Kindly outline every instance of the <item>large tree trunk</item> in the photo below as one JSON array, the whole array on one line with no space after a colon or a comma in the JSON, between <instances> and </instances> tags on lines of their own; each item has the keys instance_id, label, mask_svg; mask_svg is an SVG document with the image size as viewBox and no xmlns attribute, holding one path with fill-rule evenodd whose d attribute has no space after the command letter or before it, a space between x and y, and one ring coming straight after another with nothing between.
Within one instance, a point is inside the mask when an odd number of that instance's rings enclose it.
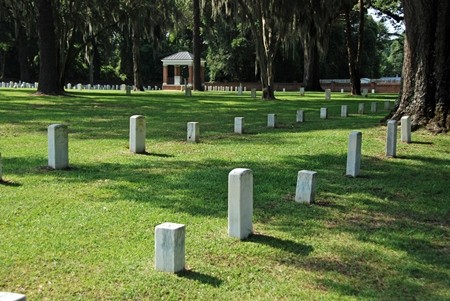
<instances>
[{"instance_id":1,"label":"large tree trunk","mask_svg":"<svg viewBox=\"0 0 450 301\"><path fill-rule=\"evenodd\" d=\"M144 91L142 80L140 64L140 46L141 42L140 39L139 34L137 31L137 26L139 25L134 22L136 21L132 21L132 47L133 65L134 90Z\"/></svg>"},{"instance_id":2,"label":"large tree trunk","mask_svg":"<svg viewBox=\"0 0 450 301\"><path fill-rule=\"evenodd\" d=\"M450 103L450 73L449 69L450 63L450 22L448 17L450 13L450 3L446 0L425 0L409 1L403 0L406 32L404 47L404 59L402 79L402 90L393 118L398 119L405 115L411 116L413 127L426 126L434 132L444 132L450 130L450 117L449 113Z\"/></svg>"},{"instance_id":3,"label":"large tree trunk","mask_svg":"<svg viewBox=\"0 0 450 301\"><path fill-rule=\"evenodd\" d=\"M320 83L320 58L319 51L317 43L317 38L312 36L304 39L304 71L303 84L306 90L311 91L323 91Z\"/></svg>"},{"instance_id":4,"label":"large tree trunk","mask_svg":"<svg viewBox=\"0 0 450 301\"><path fill-rule=\"evenodd\" d=\"M14 20L15 30L15 36L18 54L18 58L20 71L20 80L24 82L31 82L29 63L27 53L26 40L26 36L22 24L16 19Z\"/></svg>"},{"instance_id":5,"label":"large tree trunk","mask_svg":"<svg viewBox=\"0 0 450 301\"><path fill-rule=\"evenodd\" d=\"M361 95L361 79L360 70L361 60L362 44L363 36L364 20L363 1L360 1L360 12L358 40L356 49L356 53L355 53L353 40L352 35L352 30L350 18L350 8L345 11L345 25L346 42L348 61L350 79L351 87L351 91L352 95Z\"/></svg>"},{"instance_id":6,"label":"large tree trunk","mask_svg":"<svg viewBox=\"0 0 450 301\"><path fill-rule=\"evenodd\" d=\"M193 86L194 90L201 91L203 90L201 79L201 50L200 27L200 4L199 0L193 0L193 11L194 15L193 34L193 53L194 57L193 68L194 75L193 82Z\"/></svg>"},{"instance_id":7,"label":"large tree trunk","mask_svg":"<svg viewBox=\"0 0 450 301\"><path fill-rule=\"evenodd\" d=\"M53 12L51 0L35 0L37 11L37 27L39 38L39 46L40 64L38 93L53 95L59 94L63 92L58 85L58 78L57 57L55 33L55 29Z\"/></svg>"}]
</instances>

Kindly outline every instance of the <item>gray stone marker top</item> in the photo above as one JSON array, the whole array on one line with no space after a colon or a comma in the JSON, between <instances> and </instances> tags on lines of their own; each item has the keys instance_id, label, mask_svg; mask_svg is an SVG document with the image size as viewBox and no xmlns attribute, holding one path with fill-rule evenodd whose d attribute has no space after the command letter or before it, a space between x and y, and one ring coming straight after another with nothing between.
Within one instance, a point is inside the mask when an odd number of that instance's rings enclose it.
<instances>
[{"instance_id":1,"label":"gray stone marker top","mask_svg":"<svg viewBox=\"0 0 450 301\"><path fill-rule=\"evenodd\" d=\"M295 201L301 203L313 203L315 199L315 194L317 182L317 172L313 171L306 170L302 170L298 172L296 191L295 196Z\"/></svg>"},{"instance_id":2,"label":"gray stone marker top","mask_svg":"<svg viewBox=\"0 0 450 301\"><path fill-rule=\"evenodd\" d=\"M8 292L0 292L0 301L26 301L26 296L21 294Z\"/></svg>"},{"instance_id":3,"label":"gray stone marker top","mask_svg":"<svg viewBox=\"0 0 450 301\"><path fill-rule=\"evenodd\" d=\"M247 238L253 231L252 219L253 213L253 175L252 170L244 168L236 168L231 171L228 176L228 232L229 236L241 239Z\"/></svg>"}]
</instances>

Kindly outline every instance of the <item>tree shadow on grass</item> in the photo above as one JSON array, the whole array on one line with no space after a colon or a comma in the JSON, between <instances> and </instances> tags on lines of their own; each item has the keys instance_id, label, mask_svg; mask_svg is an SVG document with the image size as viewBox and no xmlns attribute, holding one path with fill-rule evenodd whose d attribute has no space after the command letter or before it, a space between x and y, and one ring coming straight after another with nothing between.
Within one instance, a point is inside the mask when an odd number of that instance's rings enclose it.
<instances>
[{"instance_id":1,"label":"tree shadow on grass","mask_svg":"<svg viewBox=\"0 0 450 301\"><path fill-rule=\"evenodd\" d=\"M313 247L295 242L294 241L282 239L262 234L257 233L249 236L247 239L243 240L243 242L251 242L270 246L270 247L279 249L296 255L305 256L309 255L313 251Z\"/></svg>"},{"instance_id":2,"label":"tree shadow on grass","mask_svg":"<svg viewBox=\"0 0 450 301\"><path fill-rule=\"evenodd\" d=\"M216 277L208 275L198 272L191 270L184 270L184 271L176 273L177 276L183 278L196 281L205 284L209 285L216 288L221 286L223 282L224 281Z\"/></svg>"},{"instance_id":3,"label":"tree shadow on grass","mask_svg":"<svg viewBox=\"0 0 450 301\"><path fill-rule=\"evenodd\" d=\"M7 186L14 187L18 187L22 186L22 184L12 181L5 179L0 179L0 186Z\"/></svg>"}]
</instances>

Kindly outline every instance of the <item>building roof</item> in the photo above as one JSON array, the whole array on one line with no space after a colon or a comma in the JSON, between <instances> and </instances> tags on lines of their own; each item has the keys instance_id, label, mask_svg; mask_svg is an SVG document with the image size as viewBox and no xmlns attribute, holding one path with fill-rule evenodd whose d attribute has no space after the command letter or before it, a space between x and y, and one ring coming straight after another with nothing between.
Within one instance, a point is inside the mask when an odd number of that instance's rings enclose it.
<instances>
[{"instance_id":1,"label":"building roof","mask_svg":"<svg viewBox=\"0 0 450 301\"><path fill-rule=\"evenodd\" d=\"M187 51L183 51L171 55L166 57L161 60L165 66L170 65L187 65L191 66L193 63L194 55L191 53ZM201 59L201 64L204 65L205 61L204 59Z\"/></svg>"}]
</instances>

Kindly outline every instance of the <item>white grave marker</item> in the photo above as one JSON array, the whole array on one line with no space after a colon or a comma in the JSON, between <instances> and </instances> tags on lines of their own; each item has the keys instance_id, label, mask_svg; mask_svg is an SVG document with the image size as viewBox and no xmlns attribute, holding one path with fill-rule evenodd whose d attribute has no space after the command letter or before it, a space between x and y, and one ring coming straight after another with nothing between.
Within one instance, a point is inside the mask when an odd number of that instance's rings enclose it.
<instances>
[{"instance_id":1,"label":"white grave marker","mask_svg":"<svg viewBox=\"0 0 450 301\"><path fill-rule=\"evenodd\" d=\"M243 134L244 130L244 117L235 117L234 122L234 132L238 134Z\"/></svg>"},{"instance_id":2,"label":"white grave marker","mask_svg":"<svg viewBox=\"0 0 450 301\"><path fill-rule=\"evenodd\" d=\"M341 108L341 117L348 117L348 105L342 105Z\"/></svg>"},{"instance_id":3,"label":"white grave marker","mask_svg":"<svg viewBox=\"0 0 450 301\"><path fill-rule=\"evenodd\" d=\"M387 129L386 150L386 156L389 157L396 157L396 153L397 133L397 121L395 120L389 120L387 124Z\"/></svg>"},{"instance_id":4,"label":"white grave marker","mask_svg":"<svg viewBox=\"0 0 450 301\"><path fill-rule=\"evenodd\" d=\"M323 119L327 119L328 117L328 113L327 108L321 108L320 111L320 118Z\"/></svg>"},{"instance_id":5,"label":"white grave marker","mask_svg":"<svg viewBox=\"0 0 450 301\"><path fill-rule=\"evenodd\" d=\"M68 128L66 125L58 124L53 124L48 127L48 166L54 169L64 169L69 166L68 161Z\"/></svg>"},{"instance_id":6,"label":"white grave marker","mask_svg":"<svg viewBox=\"0 0 450 301\"><path fill-rule=\"evenodd\" d=\"M306 88L302 87L300 89L300 96L304 96L305 94L305 89Z\"/></svg>"},{"instance_id":7,"label":"white grave marker","mask_svg":"<svg viewBox=\"0 0 450 301\"><path fill-rule=\"evenodd\" d=\"M296 118L296 122L304 122L304 110L297 110Z\"/></svg>"},{"instance_id":8,"label":"white grave marker","mask_svg":"<svg viewBox=\"0 0 450 301\"><path fill-rule=\"evenodd\" d=\"M377 103L376 102L372 102L371 105L371 111L372 113L376 113L377 111Z\"/></svg>"},{"instance_id":9,"label":"white grave marker","mask_svg":"<svg viewBox=\"0 0 450 301\"><path fill-rule=\"evenodd\" d=\"M155 227L155 269L159 271L173 273L182 272L185 268L185 225L173 223L164 223Z\"/></svg>"},{"instance_id":10,"label":"white grave marker","mask_svg":"<svg viewBox=\"0 0 450 301\"><path fill-rule=\"evenodd\" d=\"M331 89L326 89L325 92L325 99L327 100L331 100Z\"/></svg>"},{"instance_id":11,"label":"white grave marker","mask_svg":"<svg viewBox=\"0 0 450 301\"><path fill-rule=\"evenodd\" d=\"M358 114L364 114L364 103L359 103L358 108Z\"/></svg>"},{"instance_id":12,"label":"white grave marker","mask_svg":"<svg viewBox=\"0 0 450 301\"><path fill-rule=\"evenodd\" d=\"M199 140L199 123L197 122L188 122L187 125L187 141L190 142L197 143Z\"/></svg>"},{"instance_id":13,"label":"white grave marker","mask_svg":"<svg viewBox=\"0 0 450 301\"><path fill-rule=\"evenodd\" d=\"M0 292L0 301L26 301L26 296L21 294L8 292Z\"/></svg>"},{"instance_id":14,"label":"white grave marker","mask_svg":"<svg viewBox=\"0 0 450 301\"><path fill-rule=\"evenodd\" d=\"M401 119L401 140L402 142L411 143L411 120L410 116L403 116Z\"/></svg>"},{"instance_id":15,"label":"white grave marker","mask_svg":"<svg viewBox=\"0 0 450 301\"><path fill-rule=\"evenodd\" d=\"M275 114L268 114L267 122L267 126L270 128L275 128L277 125L277 115Z\"/></svg>"},{"instance_id":16,"label":"white grave marker","mask_svg":"<svg viewBox=\"0 0 450 301\"><path fill-rule=\"evenodd\" d=\"M228 181L228 232L229 236L241 239L247 238L253 231L252 219L253 215L253 177L251 169L237 168L229 172Z\"/></svg>"},{"instance_id":17,"label":"white grave marker","mask_svg":"<svg viewBox=\"0 0 450 301\"><path fill-rule=\"evenodd\" d=\"M130 152L135 153L145 153L146 126L145 117L141 115L134 115L130 117L129 145Z\"/></svg>"},{"instance_id":18,"label":"white grave marker","mask_svg":"<svg viewBox=\"0 0 450 301\"><path fill-rule=\"evenodd\" d=\"M298 172L296 191L295 196L295 202L306 203L310 204L314 202L315 196L316 187L317 179L317 173L313 171L303 170Z\"/></svg>"},{"instance_id":19,"label":"white grave marker","mask_svg":"<svg viewBox=\"0 0 450 301\"><path fill-rule=\"evenodd\" d=\"M347 158L346 175L349 176L356 177L360 174L361 155L362 133L357 131L352 131L349 136L348 151Z\"/></svg>"}]
</instances>

